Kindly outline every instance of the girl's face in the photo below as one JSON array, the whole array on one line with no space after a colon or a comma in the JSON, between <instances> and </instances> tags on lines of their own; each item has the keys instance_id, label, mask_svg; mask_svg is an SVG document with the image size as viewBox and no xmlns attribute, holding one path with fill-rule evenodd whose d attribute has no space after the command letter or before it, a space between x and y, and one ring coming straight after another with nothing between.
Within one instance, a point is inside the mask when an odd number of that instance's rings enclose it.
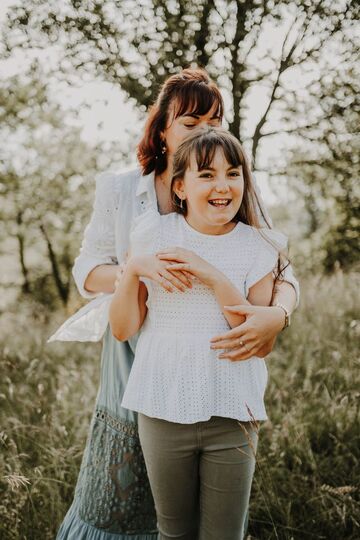
<instances>
[{"instance_id":1,"label":"girl's face","mask_svg":"<svg viewBox=\"0 0 360 540\"><path fill-rule=\"evenodd\" d=\"M242 166L232 167L227 161L221 148L215 150L214 158L209 169L198 170L195 155L191 155L190 166L187 170L183 179L175 181L174 189L178 197L186 201L187 208L186 219L193 228L205 234L223 234L233 229L236 225L232 220L238 212L242 201L244 189L244 182Z\"/></svg>"},{"instance_id":2,"label":"girl's face","mask_svg":"<svg viewBox=\"0 0 360 540\"><path fill-rule=\"evenodd\" d=\"M161 133L167 147L167 155L170 159L184 139L195 129L207 126L221 126L221 119L217 112L217 104L214 104L213 108L209 110L207 114L201 116L190 113L186 113L176 118L174 118L176 111L175 104L171 104L169 112L169 117L166 129Z\"/></svg>"}]
</instances>

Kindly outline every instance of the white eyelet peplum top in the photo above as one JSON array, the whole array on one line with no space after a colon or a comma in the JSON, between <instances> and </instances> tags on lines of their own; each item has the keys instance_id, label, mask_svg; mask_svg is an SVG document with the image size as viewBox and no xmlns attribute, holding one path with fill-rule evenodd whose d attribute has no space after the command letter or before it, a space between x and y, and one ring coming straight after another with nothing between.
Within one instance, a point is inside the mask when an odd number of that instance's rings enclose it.
<instances>
[{"instance_id":1,"label":"white eyelet peplum top","mask_svg":"<svg viewBox=\"0 0 360 540\"><path fill-rule=\"evenodd\" d=\"M210 350L210 338L230 329L210 288L195 279L192 289L170 293L152 280L143 279L148 289L147 313L136 348L134 361L121 405L125 408L168 421L186 424L208 420L212 416L227 417L249 422L252 416L259 421L267 419L264 403L264 396L268 375L264 359L253 357L245 361L234 362L217 358L219 351ZM247 295L249 288L272 270L277 262L278 250L262 237L263 232L281 249L286 245L286 238L281 233L267 229L257 229L239 222L229 233L221 235L207 235L194 230L181 214L173 213L162 216L151 208L138 217L130 237L130 254L156 253L160 249L177 246L191 250L221 270L238 288L242 294Z\"/></svg>"}]
</instances>

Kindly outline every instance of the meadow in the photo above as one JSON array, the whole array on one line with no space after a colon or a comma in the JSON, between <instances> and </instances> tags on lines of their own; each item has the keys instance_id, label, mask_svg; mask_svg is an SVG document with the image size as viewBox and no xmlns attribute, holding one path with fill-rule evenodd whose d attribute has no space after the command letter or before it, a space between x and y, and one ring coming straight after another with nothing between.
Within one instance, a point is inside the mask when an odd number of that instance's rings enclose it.
<instances>
[{"instance_id":1,"label":"meadow","mask_svg":"<svg viewBox=\"0 0 360 540\"><path fill-rule=\"evenodd\" d=\"M359 347L360 335L359 304L360 274L337 272L327 277L321 274L302 277L302 302L294 316L291 328L282 333L275 350L268 359L269 379L266 397L269 420L261 425L256 470L251 498L249 530L247 540L303 540L310 539L354 540L359 538L360 516L359 472L360 468L360 420ZM7 313L1 313L0 442L0 538L4 540L49 540L54 538L58 527L71 501L97 389L100 363L100 344L46 343L47 338L66 315L60 312L51 316L36 304L15 302Z\"/></svg>"}]
</instances>

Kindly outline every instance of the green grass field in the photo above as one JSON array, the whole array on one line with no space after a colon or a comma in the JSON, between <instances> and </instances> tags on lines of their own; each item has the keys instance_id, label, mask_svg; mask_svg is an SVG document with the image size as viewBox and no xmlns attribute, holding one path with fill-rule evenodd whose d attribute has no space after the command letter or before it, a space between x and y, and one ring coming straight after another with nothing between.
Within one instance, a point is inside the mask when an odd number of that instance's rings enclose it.
<instances>
[{"instance_id":1,"label":"green grass field","mask_svg":"<svg viewBox=\"0 0 360 540\"><path fill-rule=\"evenodd\" d=\"M266 398L269 421L261 426L256 470L251 500L249 538L262 540L279 539L311 539L354 540L359 538L360 516L359 489L360 463L360 423L359 344L360 340L359 301L360 275L338 273L330 277L316 276L302 279L302 303L294 317L292 327L281 335L276 349L268 359L269 381ZM16 314L19 303L10 314L1 316L0 439L1 450L0 463L0 538L4 540L49 540L54 538L57 528L71 501L98 384L100 360L100 344L46 344L46 339L56 326L56 320L46 321L46 315L39 312L34 317L33 308L23 305L21 314ZM65 316L57 313L56 319L60 322Z\"/></svg>"}]
</instances>

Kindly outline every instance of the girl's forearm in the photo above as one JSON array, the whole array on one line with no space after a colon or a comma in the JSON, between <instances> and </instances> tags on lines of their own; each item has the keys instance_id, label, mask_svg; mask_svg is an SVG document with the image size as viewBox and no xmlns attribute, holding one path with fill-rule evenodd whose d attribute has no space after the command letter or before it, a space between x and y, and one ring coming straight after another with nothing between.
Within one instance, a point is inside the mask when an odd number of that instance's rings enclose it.
<instances>
[{"instance_id":1,"label":"girl's forearm","mask_svg":"<svg viewBox=\"0 0 360 540\"><path fill-rule=\"evenodd\" d=\"M224 306L241 305L250 305L250 303L240 292L236 287L227 277L220 272L219 273L213 283L213 290L218 303L231 328L238 326L245 321L245 317L241 315L222 310Z\"/></svg>"},{"instance_id":2,"label":"girl's forearm","mask_svg":"<svg viewBox=\"0 0 360 540\"><path fill-rule=\"evenodd\" d=\"M131 267L126 267L120 281L115 291L114 296L110 305L109 314L109 321L112 333L119 341L125 341L135 334L139 329L143 321L143 314L140 307L139 302L140 281L138 276L133 272Z\"/></svg>"},{"instance_id":3,"label":"girl's forearm","mask_svg":"<svg viewBox=\"0 0 360 540\"><path fill-rule=\"evenodd\" d=\"M119 265L111 264L103 264L98 266L97 266L92 270L89 273L85 281L84 286L86 291L95 293L100 292L109 293L113 293L115 288L115 284L116 274L119 269Z\"/></svg>"}]
</instances>

